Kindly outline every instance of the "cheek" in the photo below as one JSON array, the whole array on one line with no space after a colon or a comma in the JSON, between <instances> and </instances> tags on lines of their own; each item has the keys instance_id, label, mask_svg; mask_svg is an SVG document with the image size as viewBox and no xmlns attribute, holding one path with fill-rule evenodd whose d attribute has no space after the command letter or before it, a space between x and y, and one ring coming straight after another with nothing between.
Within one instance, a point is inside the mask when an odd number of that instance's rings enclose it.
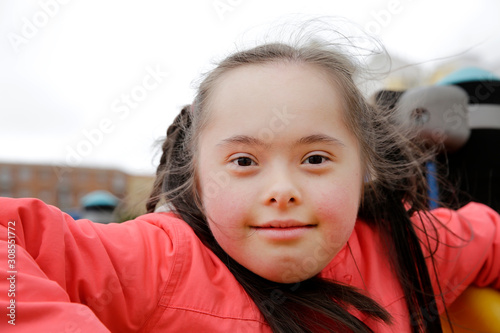
<instances>
[{"instance_id":1,"label":"cheek","mask_svg":"<svg viewBox=\"0 0 500 333\"><path fill-rule=\"evenodd\" d=\"M347 184L344 186L337 186L327 189L319 194L316 201L316 205L315 209L317 218L325 223L325 231L324 235L326 243L335 254L345 245L351 234L357 218L360 194L361 190Z\"/></svg>"},{"instance_id":2,"label":"cheek","mask_svg":"<svg viewBox=\"0 0 500 333\"><path fill-rule=\"evenodd\" d=\"M209 226L217 241L222 245L227 242L228 235L232 235L237 238L241 236L237 232L245 219L245 213L249 208L245 206L249 200L241 187L238 188L227 172L219 166L212 164L205 159L205 163L199 164L197 169L198 179L198 190L199 190L204 213L208 221Z\"/></svg>"},{"instance_id":3,"label":"cheek","mask_svg":"<svg viewBox=\"0 0 500 333\"><path fill-rule=\"evenodd\" d=\"M244 219L245 213L248 209L248 196L240 189L232 187L230 183L218 183L213 178L203 179L200 182L201 197L205 215L210 222L212 227L213 223L217 224L218 228L229 228L241 223ZM217 231L213 230L214 234Z\"/></svg>"},{"instance_id":4,"label":"cheek","mask_svg":"<svg viewBox=\"0 0 500 333\"><path fill-rule=\"evenodd\" d=\"M202 204L206 215L218 223L225 223L226 220L233 221L241 220L241 216L249 209L253 195L248 184L240 184L225 170L220 166L207 163L199 168L198 190L200 191Z\"/></svg>"},{"instance_id":5,"label":"cheek","mask_svg":"<svg viewBox=\"0 0 500 333\"><path fill-rule=\"evenodd\" d=\"M240 263L244 262L245 257L241 257L242 251L245 247L246 242L248 238L247 230L245 226L245 221L247 221L249 208L240 191L234 191L230 188L226 188L224 191L220 191L218 195L213 197L205 196L203 202L208 223L214 237L217 242L227 254Z\"/></svg>"},{"instance_id":6,"label":"cheek","mask_svg":"<svg viewBox=\"0 0 500 333\"><path fill-rule=\"evenodd\" d=\"M206 216L211 220L219 224L224 225L231 224L231 221L235 222L241 219L242 212L244 208L241 203L237 198L228 191L226 194L211 198L204 198L203 203L205 211Z\"/></svg>"},{"instance_id":7,"label":"cheek","mask_svg":"<svg viewBox=\"0 0 500 333\"><path fill-rule=\"evenodd\" d=\"M327 187L322 191L318 191L315 201L316 210L318 217L328 220L331 217L339 217L343 215L350 216L356 216L358 210L361 192L361 190L356 186L346 184L344 185L334 186L329 188Z\"/></svg>"}]
</instances>

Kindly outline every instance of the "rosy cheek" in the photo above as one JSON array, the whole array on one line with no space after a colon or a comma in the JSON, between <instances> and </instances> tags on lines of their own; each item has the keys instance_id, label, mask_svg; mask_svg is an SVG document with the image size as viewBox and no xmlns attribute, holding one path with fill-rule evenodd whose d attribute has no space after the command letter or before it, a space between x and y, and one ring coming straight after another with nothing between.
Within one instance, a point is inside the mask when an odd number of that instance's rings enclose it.
<instances>
[{"instance_id":1,"label":"rosy cheek","mask_svg":"<svg viewBox=\"0 0 500 333\"><path fill-rule=\"evenodd\" d=\"M315 201L316 209L316 213L319 218L326 219L330 218L333 216L339 215L339 212L346 212L350 210L350 206L353 206L355 200L349 190L349 189L340 188L339 186L334 188L319 192L317 196Z\"/></svg>"},{"instance_id":2,"label":"rosy cheek","mask_svg":"<svg viewBox=\"0 0 500 333\"><path fill-rule=\"evenodd\" d=\"M316 216L319 221L323 221L326 225L324 237L328 240L327 243L330 244L332 250L337 251L345 244L351 234L357 217L358 205L358 199L357 192L352 190L352 188L342 188L338 187L333 190L323 192L318 198L316 207Z\"/></svg>"},{"instance_id":3,"label":"rosy cheek","mask_svg":"<svg viewBox=\"0 0 500 333\"><path fill-rule=\"evenodd\" d=\"M242 205L244 201L237 199L239 198L238 194L231 190L231 188L227 188L220 191L214 196L204 196L203 200L203 204L205 208L205 212L210 219L222 226L230 226L226 224L234 223L242 219L240 217L245 208Z\"/></svg>"}]
</instances>

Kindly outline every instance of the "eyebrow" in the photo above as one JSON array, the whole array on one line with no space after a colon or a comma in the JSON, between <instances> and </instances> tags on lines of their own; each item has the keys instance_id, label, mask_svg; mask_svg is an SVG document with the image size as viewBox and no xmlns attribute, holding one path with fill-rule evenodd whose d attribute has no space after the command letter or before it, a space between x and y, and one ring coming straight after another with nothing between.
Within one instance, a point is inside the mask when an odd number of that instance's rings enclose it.
<instances>
[{"instance_id":1,"label":"eyebrow","mask_svg":"<svg viewBox=\"0 0 500 333\"><path fill-rule=\"evenodd\" d=\"M331 136L323 134L314 134L300 138L292 146L315 144L313 143L322 143L342 147L342 148L347 146L340 140ZM264 148L268 148L271 146L260 139L251 136L243 135L236 135L223 140L216 146L229 146L238 144L247 145L251 145L260 146Z\"/></svg>"},{"instance_id":2,"label":"eyebrow","mask_svg":"<svg viewBox=\"0 0 500 333\"><path fill-rule=\"evenodd\" d=\"M302 138L298 140L295 144L296 145L305 145L317 143L321 143L333 145L342 147L346 147L346 145L340 140L331 136L323 134L314 134Z\"/></svg>"},{"instance_id":3,"label":"eyebrow","mask_svg":"<svg viewBox=\"0 0 500 333\"><path fill-rule=\"evenodd\" d=\"M269 144L264 143L263 141L257 138L251 136L243 135L235 135L223 140L219 143L218 142L217 146L229 146L238 144L247 145L253 145L265 147L269 147Z\"/></svg>"}]
</instances>

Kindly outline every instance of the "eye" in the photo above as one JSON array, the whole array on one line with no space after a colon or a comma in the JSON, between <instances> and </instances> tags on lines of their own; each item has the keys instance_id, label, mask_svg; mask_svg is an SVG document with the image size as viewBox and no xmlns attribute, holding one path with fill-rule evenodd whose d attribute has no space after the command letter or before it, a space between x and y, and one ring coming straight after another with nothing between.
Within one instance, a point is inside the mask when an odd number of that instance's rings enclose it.
<instances>
[{"instance_id":1,"label":"eye","mask_svg":"<svg viewBox=\"0 0 500 333\"><path fill-rule=\"evenodd\" d=\"M252 166L257 164L250 158L248 157L238 157L232 160L231 161L231 162L238 166L242 166L246 167L247 166Z\"/></svg>"},{"instance_id":2,"label":"eye","mask_svg":"<svg viewBox=\"0 0 500 333\"><path fill-rule=\"evenodd\" d=\"M321 155L312 155L308 157L302 162L305 164L321 164L331 159Z\"/></svg>"}]
</instances>

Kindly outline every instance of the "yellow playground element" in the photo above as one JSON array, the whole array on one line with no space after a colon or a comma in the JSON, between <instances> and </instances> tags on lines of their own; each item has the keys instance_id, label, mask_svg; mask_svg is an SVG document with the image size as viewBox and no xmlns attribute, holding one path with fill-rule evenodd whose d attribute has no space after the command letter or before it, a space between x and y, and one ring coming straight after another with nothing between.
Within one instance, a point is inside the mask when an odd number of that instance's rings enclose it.
<instances>
[{"instance_id":1,"label":"yellow playground element","mask_svg":"<svg viewBox=\"0 0 500 333\"><path fill-rule=\"evenodd\" d=\"M490 288L480 288L471 286L461 295L457 299L448 309L454 333L500 333L500 292ZM441 318L444 333L451 333L452 331L444 315Z\"/></svg>"}]
</instances>

